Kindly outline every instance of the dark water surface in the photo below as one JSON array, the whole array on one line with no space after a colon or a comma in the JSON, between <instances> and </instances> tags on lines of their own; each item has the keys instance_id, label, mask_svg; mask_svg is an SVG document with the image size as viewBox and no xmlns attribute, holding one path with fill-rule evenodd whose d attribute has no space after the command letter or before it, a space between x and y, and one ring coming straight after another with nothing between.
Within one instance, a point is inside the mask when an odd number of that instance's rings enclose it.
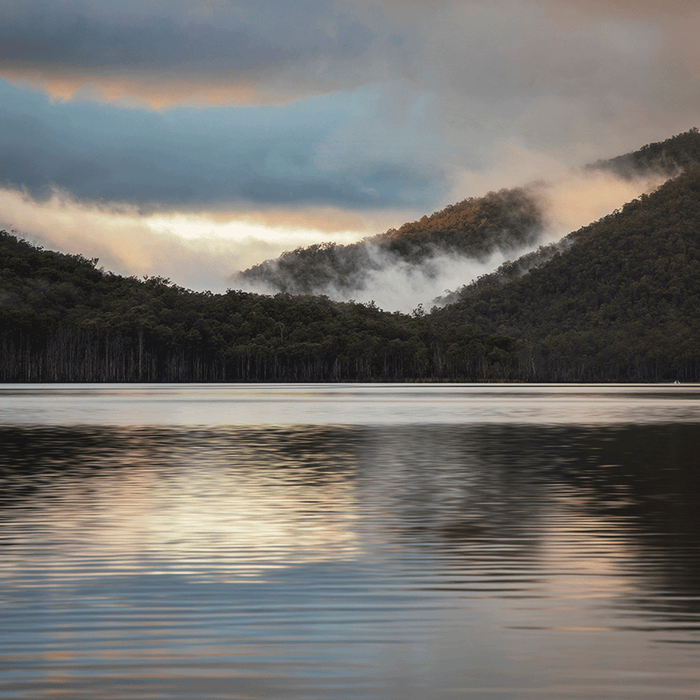
<instances>
[{"instance_id":1,"label":"dark water surface","mask_svg":"<svg viewBox=\"0 0 700 700\"><path fill-rule=\"evenodd\" d=\"M0 698L143 699L149 698L584 699L700 698L700 388L685 386L324 386L0 385Z\"/></svg>"}]
</instances>

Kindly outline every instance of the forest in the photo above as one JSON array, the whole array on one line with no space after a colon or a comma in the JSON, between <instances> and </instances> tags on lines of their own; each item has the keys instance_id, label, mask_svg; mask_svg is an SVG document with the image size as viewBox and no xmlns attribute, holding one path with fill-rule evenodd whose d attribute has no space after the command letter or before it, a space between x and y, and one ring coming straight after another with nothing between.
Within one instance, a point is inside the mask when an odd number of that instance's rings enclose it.
<instances>
[{"instance_id":1,"label":"forest","mask_svg":"<svg viewBox=\"0 0 700 700\"><path fill-rule=\"evenodd\" d=\"M447 380L490 381L508 379L515 362L512 339L496 334L485 334L469 324L434 321L420 312L410 315L383 312L373 304L337 303L325 297L282 294L267 296L232 290L220 295L183 289L160 277L140 279L115 275L97 268L97 260L43 250L9 233L0 231L0 382L103 382L170 381L176 382L357 381Z\"/></svg>"},{"instance_id":2,"label":"forest","mask_svg":"<svg viewBox=\"0 0 700 700\"><path fill-rule=\"evenodd\" d=\"M536 250L525 263L515 261L461 289L450 304L430 314L436 320L473 324L486 332L497 332L517 339L518 377L523 381L698 381L700 377L700 165L691 165L679 176L666 182L653 193L639 197L601 220L568 235L557 252L538 263ZM519 268L529 268L528 274L518 275Z\"/></svg>"},{"instance_id":3,"label":"forest","mask_svg":"<svg viewBox=\"0 0 700 700\"><path fill-rule=\"evenodd\" d=\"M660 161L680 172L651 194L644 195L550 246L542 247L459 289L427 313L420 307L410 314L384 312L373 303L335 302L325 296L280 292L273 296L235 290L222 294L186 290L161 277L123 277L98 268L98 260L45 250L8 231L0 231L0 382L261 382L428 381L619 382L700 381L700 163L700 134L694 130L621 158L642 169ZM524 193L510 190L477 200L469 200L383 235L381 244L418 258L436 241L467 240L475 254L536 230L539 215ZM617 159L595 167L622 167ZM516 207L509 215L503 204L506 200Z\"/></svg>"}]
</instances>

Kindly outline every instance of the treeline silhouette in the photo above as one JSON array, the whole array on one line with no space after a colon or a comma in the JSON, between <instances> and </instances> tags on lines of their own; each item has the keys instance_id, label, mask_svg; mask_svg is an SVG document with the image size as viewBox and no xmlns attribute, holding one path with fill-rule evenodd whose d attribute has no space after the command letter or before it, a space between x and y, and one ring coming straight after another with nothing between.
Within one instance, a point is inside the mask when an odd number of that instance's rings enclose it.
<instances>
[{"instance_id":1,"label":"treeline silhouette","mask_svg":"<svg viewBox=\"0 0 700 700\"><path fill-rule=\"evenodd\" d=\"M435 322L418 311L413 315L390 314L372 304L336 303L327 298L279 294L273 297L237 291L219 295L185 290L160 277L126 278L97 269L97 260L44 250L4 231L0 233L0 380L6 382L109 382L164 381L184 382L347 381L458 380L479 381L509 379L515 364L512 339L496 334L490 335L463 323Z\"/></svg>"}]
</instances>

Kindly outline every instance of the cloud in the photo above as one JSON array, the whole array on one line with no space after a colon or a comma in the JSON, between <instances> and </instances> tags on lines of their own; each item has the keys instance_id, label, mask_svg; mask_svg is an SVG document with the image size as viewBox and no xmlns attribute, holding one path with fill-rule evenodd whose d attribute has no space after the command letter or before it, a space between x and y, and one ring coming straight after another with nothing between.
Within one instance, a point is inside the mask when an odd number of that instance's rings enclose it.
<instances>
[{"instance_id":1,"label":"cloud","mask_svg":"<svg viewBox=\"0 0 700 700\"><path fill-rule=\"evenodd\" d=\"M547 242L557 241L569 232L574 231L607 215L644 193L652 192L668 179L667 174L651 174L631 179L616 177L612 172L574 169L562 174L548 183L541 183L533 189L542 197L546 216L546 231L543 240Z\"/></svg>"},{"instance_id":2,"label":"cloud","mask_svg":"<svg viewBox=\"0 0 700 700\"><path fill-rule=\"evenodd\" d=\"M124 275L158 275L171 278L175 283L187 288L224 292L230 285L229 278L234 271L278 255L289 247L316 243L323 233L309 228L272 228L261 223L251 223L244 218L236 220L229 215L223 222L203 215L185 214L144 216L133 206L106 207L93 203L80 203L56 190L40 204L16 190L0 190L0 227L17 232L31 241L53 250L99 258L100 264L110 271ZM344 232L350 240L362 234Z\"/></svg>"},{"instance_id":3,"label":"cloud","mask_svg":"<svg viewBox=\"0 0 700 700\"><path fill-rule=\"evenodd\" d=\"M2 180L6 186L24 187L31 196L42 199L56 187L84 200L131 203L147 208L225 208L238 205L341 206L352 209L394 207L400 204L427 203L447 182L433 156L430 134L420 139L420 116L410 117L389 132L378 116L380 98L371 90L327 96L288 105L259 107L219 107L202 110L183 108L162 113L78 102L51 105L43 96L22 91L0 82L0 98L4 106L0 114L0 158L3 163ZM366 134L366 145L354 153L352 146L359 134Z\"/></svg>"},{"instance_id":4,"label":"cloud","mask_svg":"<svg viewBox=\"0 0 700 700\"><path fill-rule=\"evenodd\" d=\"M17 191L0 190L0 224L3 228L16 230L31 241L52 250L100 258L100 265L111 271L125 275L158 275L167 277L187 288L225 291L227 278L237 255L245 254L246 241L235 243L218 241L214 239L188 242L167 234L153 231L134 208L106 209L93 205L82 205L56 193L39 205ZM261 242L255 242L256 253L260 254Z\"/></svg>"},{"instance_id":5,"label":"cloud","mask_svg":"<svg viewBox=\"0 0 700 700\"><path fill-rule=\"evenodd\" d=\"M0 10L0 75L23 86L28 80L56 97L147 105L161 109L183 104L229 104L280 105L303 101L293 118L310 119L310 128L325 132L326 144L338 141L338 152L372 158L372 148L394 129L402 130L408 93L423 112L421 125L411 133L414 143L426 139L433 149L434 173L445 167L454 172L479 168L500 143L518 137L526 148L555 153L571 165L629 149L694 126L700 106L700 3L692 2L513 0L270 0L123 2L93 0L52 2L8 0ZM337 114L342 133L336 134L310 117L326 99L351 106ZM383 112L359 120L352 105L365 101L369 93L382 100ZM342 137L348 132L367 134L367 154ZM404 141L404 167L414 155ZM347 182L327 183L332 187L350 191ZM239 132L246 139L248 125L240 125Z\"/></svg>"},{"instance_id":6,"label":"cloud","mask_svg":"<svg viewBox=\"0 0 700 700\"><path fill-rule=\"evenodd\" d=\"M177 99L200 103L222 103L226 96L235 101L250 99L267 102L362 85L371 74L376 76L385 62L394 62L401 54L400 44L376 11L362 18L352 3L329 0L268 0L197 3L162 0L156 3L123 1L116 5L102 0L52 3L35 0L7 3L0 10L0 75L34 81L56 96L75 95L81 79L100 88L94 92L112 100L136 96L155 106L174 104ZM145 92L146 85L156 85L159 78L167 85L179 84L177 93L168 95L165 88L158 86L155 99Z\"/></svg>"},{"instance_id":7,"label":"cloud","mask_svg":"<svg viewBox=\"0 0 700 700\"><path fill-rule=\"evenodd\" d=\"M291 209L206 212L159 212L144 216L136 207L128 205L109 205L79 201L55 189L40 203L20 191L0 189L0 228L17 231L18 235L52 250L98 258L106 270L128 276L158 275L171 278L175 283L186 288L222 292L231 286L232 273L278 256L288 249L330 241L352 243L377 230L384 230L397 223L397 213L363 214L328 208L301 210Z\"/></svg>"},{"instance_id":8,"label":"cloud","mask_svg":"<svg viewBox=\"0 0 700 700\"><path fill-rule=\"evenodd\" d=\"M296 59L335 54L343 58L365 52L372 39L372 30L336 9L333 0L264 0L210 4L207 11L197 13L197 5L167 0L157 3L120 1L118 8L111 2L89 0L80 3L22 0L21 4L9 1L0 12L3 42L0 55L3 60L33 62L46 65L56 64L76 67L133 69L159 67L165 70L196 71L202 68L248 72Z\"/></svg>"},{"instance_id":9,"label":"cloud","mask_svg":"<svg viewBox=\"0 0 700 700\"><path fill-rule=\"evenodd\" d=\"M340 289L332 283L317 286L312 293L319 295L325 295L334 300L367 303L373 302L383 310L410 313L420 305L429 310L433 301L449 290L456 289L484 274L491 272L508 259L502 252L494 253L488 260L482 261L437 251L419 264L411 263L385 251L381 251L369 241L365 246L374 267L367 273L358 287L350 290L344 287ZM259 280L243 281L234 276L233 286L257 293L272 295L279 293L278 289Z\"/></svg>"}]
</instances>

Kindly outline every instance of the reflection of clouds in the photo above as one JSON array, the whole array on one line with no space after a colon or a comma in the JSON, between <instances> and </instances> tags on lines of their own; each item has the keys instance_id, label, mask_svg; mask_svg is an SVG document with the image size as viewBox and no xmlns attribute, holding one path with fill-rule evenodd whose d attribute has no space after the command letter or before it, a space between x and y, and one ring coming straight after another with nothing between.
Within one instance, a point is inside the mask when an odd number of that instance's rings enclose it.
<instances>
[{"instance_id":1,"label":"reflection of clouds","mask_svg":"<svg viewBox=\"0 0 700 700\"><path fill-rule=\"evenodd\" d=\"M170 571L200 576L213 568L217 577L232 578L260 573L268 568L334 560L354 559L359 553L353 528L356 517L353 486L342 476L327 480L320 487L303 483L306 476L304 468L286 467L282 473L258 464L253 470L229 472L221 465L213 466L205 456L198 467L185 461L166 474L138 469L116 494L110 517L114 522L106 544L120 551L128 550L132 553L134 566L153 565L160 561Z\"/></svg>"},{"instance_id":2,"label":"reflection of clouds","mask_svg":"<svg viewBox=\"0 0 700 700\"><path fill-rule=\"evenodd\" d=\"M545 521L547 525L541 544L540 558L542 567L559 573L551 579L548 586L548 596L569 601L596 598L610 599L624 596L634 590L634 585L627 574L630 562L637 553L626 530L621 528L614 518L605 519L586 512L581 508L586 499L582 498L575 488L560 488L561 492L553 502L552 512L547 515Z\"/></svg>"},{"instance_id":3,"label":"reflection of clouds","mask_svg":"<svg viewBox=\"0 0 700 700\"><path fill-rule=\"evenodd\" d=\"M278 435L256 432L204 433L164 433L128 428L114 432L107 431L108 446L102 450L94 443L90 454L71 454L69 445L62 448L66 467L77 457L80 467L52 476L40 471L23 478L37 489L36 496L11 518L5 530L6 539L20 545L13 567L9 556L0 576L8 576L27 565L37 546L28 535L37 529L46 531L47 542L40 546L44 566L57 578L66 579L129 573L177 573L204 578L211 576L224 580L260 574L269 568L354 559L358 556L358 544L354 529L356 518L355 490L342 456L328 454L304 448L304 441L314 437L291 432ZM325 472L324 458L335 464L335 470ZM322 442L328 437L322 430L315 437ZM296 451L288 452L293 444L301 445ZM62 452L47 460L51 464ZM51 523L49 532L42 523Z\"/></svg>"},{"instance_id":4,"label":"reflection of clouds","mask_svg":"<svg viewBox=\"0 0 700 700\"><path fill-rule=\"evenodd\" d=\"M657 542L668 526L640 507L641 494L669 495L668 455L695 469L698 435L695 425L598 427L495 424L399 425L359 427L329 425L196 428L152 427L0 428L0 514L3 549L0 570L0 612L8 630L28 630L19 644L9 631L1 641L26 688L45 663L44 688L53 684L72 698L109 680L153 678L153 695L204 697L201 684L221 677L222 693L261 697L403 697L405 687L419 697L505 696L523 698L628 697L631 677L654 680L638 697L670 697L697 687L697 586L688 586L679 570L694 566L698 528L673 528L676 552L669 558Z\"/></svg>"}]
</instances>

